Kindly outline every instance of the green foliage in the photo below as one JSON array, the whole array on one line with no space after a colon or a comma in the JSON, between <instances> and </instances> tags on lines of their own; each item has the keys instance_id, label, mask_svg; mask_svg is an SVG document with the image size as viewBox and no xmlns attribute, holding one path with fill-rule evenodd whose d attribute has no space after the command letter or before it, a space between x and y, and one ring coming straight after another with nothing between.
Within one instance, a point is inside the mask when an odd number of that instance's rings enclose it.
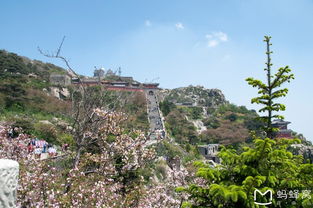
<instances>
[{"instance_id":1,"label":"green foliage","mask_svg":"<svg viewBox=\"0 0 313 208\"><path fill-rule=\"evenodd\" d=\"M199 152L197 145L191 145L187 144L189 145L187 146L189 150L188 152L185 146L185 148L188 154L184 155L183 160L182 159L183 163L183 164L187 164L192 161L198 160L202 158L201 154Z\"/></svg>"},{"instance_id":2,"label":"green foliage","mask_svg":"<svg viewBox=\"0 0 313 208\"><path fill-rule=\"evenodd\" d=\"M275 115L272 113L280 111L284 111L286 107L282 104L273 102L277 99L286 96L288 92L288 88L280 88L284 83L289 82L294 79L294 75L290 74L291 70L288 66L283 67L279 68L277 72L272 76L271 66L272 66L270 54L273 53L270 49L270 45L272 45L270 42L271 37L265 35L265 41L267 45L267 59L266 68L264 69L267 73L267 82L265 83L259 80L252 78L247 78L246 80L248 84L254 87L258 88L258 92L259 96L252 99L251 102L252 103L260 104L264 106L258 112L268 112L267 116L260 117L266 124L265 130L267 134L267 137L272 138L274 137L273 133L276 129L272 127L272 118L283 118L283 116L277 114Z\"/></svg>"},{"instance_id":3,"label":"green foliage","mask_svg":"<svg viewBox=\"0 0 313 208\"><path fill-rule=\"evenodd\" d=\"M27 88L31 88L41 90L45 88L48 89L46 88L50 87L50 83L44 80L37 78L29 78L27 81L27 83L25 83L25 87Z\"/></svg>"},{"instance_id":4,"label":"green foliage","mask_svg":"<svg viewBox=\"0 0 313 208\"><path fill-rule=\"evenodd\" d=\"M220 127L220 123L218 119L215 117L210 117L208 118L203 120L203 124L208 128L212 128L215 129L219 127Z\"/></svg>"},{"instance_id":5,"label":"green foliage","mask_svg":"<svg viewBox=\"0 0 313 208\"><path fill-rule=\"evenodd\" d=\"M186 147L183 145L179 145L170 143L166 141L164 141L162 142L157 144L156 148L156 152L158 156L164 156L168 159L166 160L172 160L176 157L182 158L182 162L183 164L187 164L188 162L197 160L201 158L200 154L198 151L197 146L191 145L189 145L189 151L186 151Z\"/></svg>"},{"instance_id":6,"label":"green foliage","mask_svg":"<svg viewBox=\"0 0 313 208\"><path fill-rule=\"evenodd\" d=\"M65 72L65 70L51 64L45 64L39 61L33 61L15 54L0 50L0 108L4 114L10 112L18 114L24 114L30 112L35 114L39 112L57 115L68 113L68 103L61 101L56 98L49 96L43 92L43 88L49 89L49 75L52 70L60 72Z\"/></svg>"},{"instance_id":7,"label":"green foliage","mask_svg":"<svg viewBox=\"0 0 313 208\"><path fill-rule=\"evenodd\" d=\"M234 113L230 113L232 114L226 115L228 116L224 117L230 121L236 121L238 119L238 115Z\"/></svg>"},{"instance_id":8,"label":"green foliage","mask_svg":"<svg viewBox=\"0 0 313 208\"><path fill-rule=\"evenodd\" d=\"M45 140L53 144L60 144L67 143L71 146L74 145L72 136L70 134L66 133L63 127L47 122L53 120L54 116L48 113L43 112L25 111L20 112L12 111L5 110L1 115L0 119L5 121L13 127L17 127L22 129L23 133L29 134ZM57 120L67 121L67 117L61 117Z\"/></svg>"},{"instance_id":9,"label":"green foliage","mask_svg":"<svg viewBox=\"0 0 313 208\"><path fill-rule=\"evenodd\" d=\"M45 123L38 123L34 125L34 135L41 139L43 139L47 141L49 143L57 143L57 136L58 136L56 128L55 129L54 125Z\"/></svg>"},{"instance_id":10,"label":"green foliage","mask_svg":"<svg viewBox=\"0 0 313 208\"><path fill-rule=\"evenodd\" d=\"M177 145L174 145L168 142L164 141L165 142L158 143L158 146L157 144L156 149L157 155L163 156L164 154L167 158L172 159L176 157L174 156L179 156L179 157L183 156L183 152L182 148Z\"/></svg>"},{"instance_id":11,"label":"green foliage","mask_svg":"<svg viewBox=\"0 0 313 208\"><path fill-rule=\"evenodd\" d=\"M166 120L166 125L165 125L170 135L174 137L176 142L183 144L183 143L187 143L194 144L198 141L196 129L193 123L189 122L186 118L184 111L182 108L175 108L174 110L167 115Z\"/></svg>"},{"instance_id":12,"label":"green foliage","mask_svg":"<svg viewBox=\"0 0 313 208\"><path fill-rule=\"evenodd\" d=\"M187 111L189 116L193 119L200 119L202 118L203 110L201 107L188 107L184 109L188 110Z\"/></svg>"},{"instance_id":13,"label":"green foliage","mask_svg":"<svg viewBox=\"0 0 313 208\"><path fill-rule=\"evenodd\" d=\"M139 129L143 131L148 131L149 127L148 117L146 109L147 109L146 102L144 94L140 92L132 93L127 92L123 92L124 96L127 100L126 104L120 103L120 104L118 109L124 112L128 115L128 119L125 123L124 127L128 129Z\"/></svg>"},{"instance_id":14,"label":"green foliage","mask_svg":"<svg viewBox=\"0 0 313 208\"><path fill-rule=\"evenodd\" d=\"M0 94L4 95L3 96L4 102L4 108L9 109L21 110L24 108L25 104L23 101L25 100L25 91L22 86L20 78L19 80L0 80Z\"/></svg>"},{"instance_id":15,"label":"green foliage","mask_svg":"<svg viewBox=\"0 0 313 208\"><path fill-rule=\"evenodd\" d=\"M67 72L63 69L59 67L52 64L46 63L44 63L40 61L35 60L31 60L27 58L19 56L17 54L6 52L8 51L0 50L0 74L1 79L24 77L27 75L32 74L36 77L42 80L48 81L49 80L49 76L52 72L53 73L63 74Z\"/></svg>"},{"instance_id":16,"label":"green foliage","mask_svg":"<svg viewBox=\"0 0 313 208\"><path fill-rule=\"evenodd\" d=\"M28 134L32 134L34 130L34 126L33 121L29 118L25 116L11 116L7 118L12 124L13 127L18 127L22 129L23 129L24 132Z\"/></svg>"},{"instance_id":17,"label":"green foliage","mask_svg":"<svg viewBox=\"0 0 313 208\"><path fill-rule=\"evenodd\" d=\"M158 162L155 166L155 173L158 178L162 180L163 178L163 180L167 178L167 169L166 171L167 166L166 162L163 160L159 161Z\"/></svg>"},{"instance_id":18,"label":"green foliage","mask_svg":"<svg viewBox=\"0 0 313 208\"><path fill-rule=\"evenodd\" d=\"M263 140L259 139L254 139L254 147L250 148L246 147L242 153L237 153L234 149L230 149L223 147L219 155L223 164L214 168L201 162L194 163L198 167L197 176L205 179L207 185L203 186L192 184L187 188L180 188L179 191L185 191L189 193L191 201L187 201L194 207L248 207L246 208L258 207L258 205L254 204L253 193L256 188L262 191L272 190L274 195L280 190L287 189L313 189L313 181L308 179L313 178L313 164L304 164L302 156L297 156L286 150L291 144L301 142L298 140L283 139L275 141L268 138ZM273 196L273 205L277 208L277 199ZM298 198L298 204L304 203L304 199ZM283 207L293 207L291 203L287 204ZM267 200L263 198L259 200Z\"/></svg>"},{"instance_id":19,"label":"green foliage","mask_svg":"<svg viewBox=\"0 0 313 208\"><path fill-rule=\"evenodd\" d=\"M210 107L206 109L208 115L212 115L214 112L215 114L216 108Z\"/></svg>"},{"instance_id":20,"label":"green foliage","mask_svg":"<svg viewBox=\"0 0 313 208\"><path fill-rule=\"evenodd\" d=\"M31 71L23 61L23 59L19 56L18 55L13 53L9 53L3 50L0 50L0 71L1 77L6 77L12 74L16 74L17 73L22 74L26 74L30 72Z\"/></svg>"},{"instance_id":21,"label":"green foliage","mask_svg":"<svg viewBox=\"0 0 313 208\"><path fill-rule=\"evenodd\" d=\"M247 131L255 131L258 136L261 136L261 129L264 125L260 120L256 119L259 115L253 110L249 110L244 106L237 106L233 104L227 103L228 104L221 105L213 111L212 109L210 116L202 120L203 124L209 129L200 135L200 141L212 142L216 143L221 142L224 144L234 144L238 142L244 142L249 141L250 143L252 139L251 139Z\"/></svg>"},{"instance_id":22,"label":"green foliage","mask_svg":"<svg viewBox=\"0 0 313 208\"><path fill-rule=\"evenodd\" d=\"M194 144L199 143L203 144L210 143L235 144L241 142L251 141L252 140L249 136L248 132L251 130L256 131L257 135L261 135L260 127L264 125L262 122L255 119L259 115L253 110L249 110L244 106L238 106L227 102L220 96L222 95L219 90L208 90L197 87L188 87L172 90L171 93L165 99L165 101L160 103L160 107L164 115L166 115L165 120L165 126L169 135L173 137L175 141L181 144L189 143ZM176 106L170 101L177 102L183 102L184 101L178 99L184 97L189 99L198 95L204 99L206 96L212 105L202 105L205 107L193 106L192 107L186 106ZM203 124L207 129L207 131L198 132L191 120L197 120L202 119ZM203 109L205 109L206 113L203 113ZM192 100L183 100L187 102ZM187 94L190 96L185 96Z\"/></svg>"},{"instance_id":23,"label":"green foliage","mask_svg":"<svg viewBox=\"0 0 313 208\"><path fill-rule=\"evenodd\" d=\"M252 141L248 134L250 130L256 131L257 135L261 135L260 127L264 126L261 121L254 119L258 116L256 112L252 110L248 110L245 106L236 106L236 105L227 103L219 106L218 108L209 108L212 110L210 116L202 118L203 125L206 126L207 130L203 131L199 134L191 121L187 120L187 117L191 119L201 119L203 115L203 108L199 107L190 107L182 106L173 108L170 113L169 112L165 118L165 126L168 132L175 140L177 142L181 144L187 144L185 143L195 144L200 142L204 144L209 143L235 144L241 142Z\"/></svg>"},{"instance_id":24,"label":"green foliage","mask_svg":"<svg viewBox=\"0 0 313 208\"><path fill-rule=\"evenodd\" d=\"M70 134L65 133L61 133L57 135L57 140L59 144L68 144L70 148L71 147L74 147L75 143L72 135Z\"/></svg>"},{"instance_id":25,"label":"green foliage","mask_svg":"<svg viewBox=\"0 0 313 208\"><path fill-rule=\"evenodd\" d=\"M167 100L163 100L165 101L159 103L159 107L162 112L163 115L166 116L175 108L176 108L175 104Z\"/></svg>"}]
</instances>

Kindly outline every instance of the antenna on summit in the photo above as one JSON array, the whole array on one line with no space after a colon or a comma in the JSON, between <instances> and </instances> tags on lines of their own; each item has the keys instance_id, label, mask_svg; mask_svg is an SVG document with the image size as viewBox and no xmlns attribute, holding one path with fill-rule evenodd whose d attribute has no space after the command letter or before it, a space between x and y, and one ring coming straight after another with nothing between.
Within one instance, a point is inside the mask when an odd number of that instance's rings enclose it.
<instances>
[{"instance_id":1,"label":"antenna on summit","mask_svg":"<svg viewBox=\"0 0 313 208\"><path fill-rule=\"evenodd\" d=\"M121 69L121 67L118 67L118 76L120 77L122 72Z\"/></svg>"},{"instance_id":2,"label":"antenna on summit","mask_svg":"<svg viewBox=\"0 0 313 208\"><path fill-rule=\"evenodd\" d=\"M158 78L160 77L157 77L153 79L152 78L151 83L152 83L160 79Z\"/></svg>"}]
</instances>

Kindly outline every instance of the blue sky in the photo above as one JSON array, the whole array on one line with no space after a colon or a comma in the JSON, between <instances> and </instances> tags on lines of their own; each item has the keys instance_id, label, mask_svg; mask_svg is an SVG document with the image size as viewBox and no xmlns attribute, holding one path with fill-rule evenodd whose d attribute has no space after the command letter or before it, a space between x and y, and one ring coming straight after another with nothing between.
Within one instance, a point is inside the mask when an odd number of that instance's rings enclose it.
<instances>
[{"instance_id":1,"label":"blue sky","mask_svg":"<svg viewBox=\"0 0 313 208\"><path fill-rule=\"evenodd\" d=\"M258 110L258 106L250 104L250 99L256 95L256 90L247 85L244 80L248 77L265 78L265 74L263 70L265 61L265 45L262 40L264 35L271 35L274 53L272 57L275 69L282 66L288 65L293 69L296 79L286 86L291 90L287 97L279 100L287 105L287 110L283 113L291 123L290 127L294 130L302 133L313 142L313 134L311 121L313 117L313 97L311 92L313 88L312 76L313 55L313 1L307 0L288 1L270 0L249 0L234 1L226 0L222 1L216 0L156 0L142 0L124 1L120 0L94 1L70 0L64 1L58 0L50 1L30 0L26 1L10 0L2 0L0 4L0 48L31 58L49 62L62 66L62 62L45 58L37 52L37 46L47 50L55 51L64 34L66 39L61 53L69 59L72 66L78 73L91 76L94 66L115 69L121 67L123 76L132 76L140 81L150 81L157 78L163 88L173 88L191 85L202 85L208 88L218 88L222 90L230 102Z\"/></svg>"}]
</instances>

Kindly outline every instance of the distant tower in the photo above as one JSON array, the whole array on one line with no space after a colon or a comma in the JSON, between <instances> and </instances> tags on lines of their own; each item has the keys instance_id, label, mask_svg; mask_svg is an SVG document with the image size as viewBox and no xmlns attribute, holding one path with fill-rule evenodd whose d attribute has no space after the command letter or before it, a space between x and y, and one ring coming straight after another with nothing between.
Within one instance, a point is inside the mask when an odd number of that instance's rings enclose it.
<instances>
[{"instance_id":1,"label":"distant tower","mask_svg":"<svg viewBox=\"0 0 313 208\"><path fill-rule=\"evenodd\" d=\"M98 70L95 66L94 75L94 77L99 77L100 78L104 77L105 73L104 68L103 67L99 69Z\"/></svg>"},{"instance_id":2,"label":"distant tower","mask_svg":"<svg viewBox=\"0 0 313 208\"><path fill-rule=\"evenodd\" d=\"M105 75L105 76L109 77L110 76L114 76L116 74L110 69L108 69Z\"/></svg>"},{"instance_id":3,"label":"distant tower","mask_svg":"<svg viewBox=\"0 0 313 208\"><path fill-rule=\"evenodd\" d=\"M122 72L121 69L121 67L119 67L118 70L118 76L120 77Z\"/></svg>"}]
</instances>

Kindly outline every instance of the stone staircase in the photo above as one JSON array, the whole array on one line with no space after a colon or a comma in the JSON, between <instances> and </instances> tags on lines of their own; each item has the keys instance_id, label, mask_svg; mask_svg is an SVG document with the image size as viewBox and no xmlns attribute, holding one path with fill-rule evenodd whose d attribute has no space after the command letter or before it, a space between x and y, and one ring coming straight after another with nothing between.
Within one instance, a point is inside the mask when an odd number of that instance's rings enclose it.
<instances>
[{"instance_id":1,"label":"stone staircase","mask_svg":"<svg viewBox=\"0 0 313 208\"><path fill-rule=\"evenodd\" d=\"M150 126L150 135L149 133L150 140L156 140L165 138L165 130L159 107L159 103L156 94L157 90L153 89L154 90L150 89L149 90L145 90L145 92L147 103L147 107L148 119Z\"/></svg>"}]
</instances>

